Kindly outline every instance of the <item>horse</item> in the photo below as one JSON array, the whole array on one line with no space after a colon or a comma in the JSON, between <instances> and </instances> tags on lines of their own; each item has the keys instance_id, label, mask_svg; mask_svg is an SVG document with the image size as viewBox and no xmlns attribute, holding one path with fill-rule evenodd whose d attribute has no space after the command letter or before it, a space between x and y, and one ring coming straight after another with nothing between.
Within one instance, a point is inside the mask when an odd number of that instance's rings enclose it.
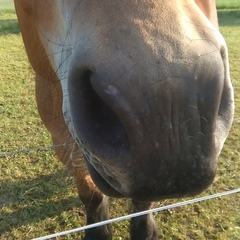
<instances>
[{"instance_id":1,"label":"horse","mask_svg":"<svg viewBox=\"0 0 240 240\"><path fill-rule=\"evenodd\" d=\"M71 169L75 178L79 196L86 209L87 225L108 219L108 197L132 199L132 213L150 209L154 201L170 198L176 198L196 195L208 188L213 182L217 167L217 160L231 127L234 111L234 95L229 73L228 53L225 41L219 31L215 0L104 0L100 2L95 0L82 1L78 0L15 0L15 7L28 58L35 73L36 99L40 117L51 134L53 143L59 146L56 150L56 154L60 161ZM149 239L154 240L158 239L157 228L152 213L130 220L130 239L144 240ZM112 238L111 225L85 230L85 240L104 240Z\"/></svg>"}]
</instances>

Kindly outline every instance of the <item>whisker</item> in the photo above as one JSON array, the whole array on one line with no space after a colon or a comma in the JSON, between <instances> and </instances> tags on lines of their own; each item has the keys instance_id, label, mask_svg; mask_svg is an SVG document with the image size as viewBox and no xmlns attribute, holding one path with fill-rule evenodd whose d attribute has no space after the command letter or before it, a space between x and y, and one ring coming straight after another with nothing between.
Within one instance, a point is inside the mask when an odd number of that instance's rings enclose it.
<instances>
[{"instance_id":1,"label":"whisker","mask_svg":"<svg viewBox=\"0 0 240 240\"><path fill-rule=\"evenodd\" d=\"M52 41L40 30L39 30L43 37L49 41L47 42L49 42L55 45L60 46L72 46L72 44L65 44L57 43L53 41Z\"/></svg>"},{"instance_id":2,"label":"whisker","mask_svg":"<svg viewBox=\"0 0 240 240\"><path fill-rule=\"evenodd\" d=\"M208 123L208 120L206 118L202 117L199 117L204 120Z\"/></svg>"}]
</instances>

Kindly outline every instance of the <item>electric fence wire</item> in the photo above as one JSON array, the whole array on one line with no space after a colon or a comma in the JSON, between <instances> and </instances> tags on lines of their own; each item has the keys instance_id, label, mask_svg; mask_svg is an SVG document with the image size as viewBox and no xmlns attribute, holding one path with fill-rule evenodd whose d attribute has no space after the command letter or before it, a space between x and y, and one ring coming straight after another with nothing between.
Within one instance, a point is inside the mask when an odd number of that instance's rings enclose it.
<instances>
[{"instance_id":1,"label":"electric fence wire","mask_svg":"<svg viewBox=\"0 0 240 240\"><path fill-rule=\"evenodd\" d=\"M212 199L217 198L236 193L240 193L240 188L232 190L231 190L211 195L201 197L173 204L156 208L136 213L131 214L100 222L69 230L61 232L54 234L44 236L42 237L32 239L35 240L45 240L61 236L78 232L93 228L120 221L126 220L128 219L137 217L152 213L159 212L165 210L171 209L184 206L195 203Z\"/></svg>"}]
</instances>

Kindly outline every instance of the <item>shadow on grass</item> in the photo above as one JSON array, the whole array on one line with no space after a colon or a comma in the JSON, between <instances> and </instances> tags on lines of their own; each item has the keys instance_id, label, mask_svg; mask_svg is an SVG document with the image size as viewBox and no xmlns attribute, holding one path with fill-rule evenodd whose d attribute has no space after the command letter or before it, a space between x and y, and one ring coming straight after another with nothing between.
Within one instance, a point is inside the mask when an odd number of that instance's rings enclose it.
<instances>
[{"instance_id":1,"label":"shadow on grass","mask_svg":"<svg viewBox=\"0 0 240 240\"><path fill-rule=\"evenodd\" d=\"M19 22L15 19L0 19L0 36L2 36L10 34L18 34L20 33L20 29L18 23Z\"/></svg>"},{"instance_id":2,"label":"shadow on grass","mask_svg":"<svg viewBox=\"0 0 240 240\"><path fill-rule=\"evenodd\" d=\"M0 236L6 232L18 227L43 220L49 217L59 216L62 212L70 210L75 207L79 207L81 202L77 196L77 191L76 193L76 197L72 196L64 197L69 189L73 187L72 177L63 170L60 170L55 173L43 176L27 181L18 182L7 181L0 185L0 212L2 212L0 215Z\"/></svg>"},{"instance_id":3,"label":"shadow on grass","mask_svg":"<svg viewBox=\"0 0 240 240\"><path fill-rule=\"evenodd\" d=\"M224 10L218 11L219 25L222 26L240 26L240 9L235 9L237 10Z\"/></svg>"}]
</instances>

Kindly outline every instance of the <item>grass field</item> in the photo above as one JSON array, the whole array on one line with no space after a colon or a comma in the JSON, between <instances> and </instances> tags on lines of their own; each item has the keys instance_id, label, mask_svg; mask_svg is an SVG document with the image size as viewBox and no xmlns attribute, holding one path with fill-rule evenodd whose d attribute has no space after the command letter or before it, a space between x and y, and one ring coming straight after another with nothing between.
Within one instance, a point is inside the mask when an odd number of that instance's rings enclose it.
<instances>
[{"instance_id":1,"label":"grass field","mask_svg":"<svg viewBox=\"0 0 240 240\"><path fill-rule=\"evenodd\" d=\"M238 0L216 0L218 10L219 9L239 9L240 1Z\"/></svg>"},{"instance_id":2,"label":"grass field","mask_svg":"<svg viewBox=\"0 0 240 240\"><path fill-rule=\"evenodd\" d=\"M14 7L13 0L0 0L0 9L7 8L13 8Z\"/></svg>"},{"instance_id":3,"label":"grass field","mask_svg":"<svg viewBox=\"0 0 240 240\"><path fill-rule=\"evenodd\" d=\"M53 150L44 150L17 154L10 156L0 156L0 240L29 239L81 226L85 224L84 209L78 199L74 181L70 173L55 159ZM34 90L33 74L26 57L14 11L5 9L0 11L0 141L0 152L10 152L19 149L27 149L39 146L46 146L51 144L50 137L39 118L36 108ZM199 240L207 239L214 240L240 240L240 209L239 194L224 197L155 214L159 229L159 239L171 240L194 239ZM235 90L236 111L234 124L219 160L219 166L215 182L202 196L240 187L240 67L240 6L233 8L233 3L240 5L240 1L220 0L219 4L227 4L228 8L219 12L220 29L224 36L229 48L231 76ZM112 200L110 211L110 218L121 216L127 213L126 200ZM123 221L113 225L115 235L114 240L124 240L129 239L128 232L128 221ZM155 205L160 206L178 202L175 200L167 200ZM78 235L73 234L57 239L77 239ZM5 6L10 2L0 0L0 6Z\"/></svg>"}]
</instances>

